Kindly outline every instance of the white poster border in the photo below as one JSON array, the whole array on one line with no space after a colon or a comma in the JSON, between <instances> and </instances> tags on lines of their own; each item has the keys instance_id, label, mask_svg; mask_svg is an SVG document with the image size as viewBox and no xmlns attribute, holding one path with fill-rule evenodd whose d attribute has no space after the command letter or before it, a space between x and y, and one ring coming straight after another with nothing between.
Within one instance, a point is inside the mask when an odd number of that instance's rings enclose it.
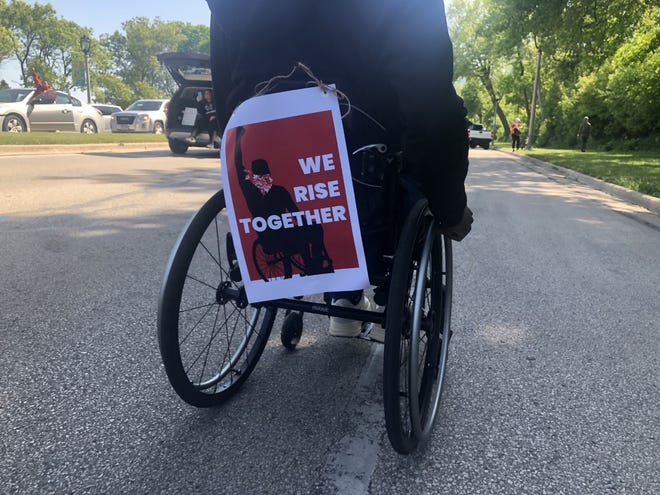
<instances>
[{"instance_id":1,"label":"white poster border","mask_svg":"<svg viewBox=\"0 0 660 495\"><path fill-rule=\"evenodd\" d=\"M249 99L238 106L230 118L224 132L221 148L221 171L229 223L239 265L249 302L254 303L283 298L331 292L364 289L370 286L360 230L348 155L338 101L335 92L313 87L258 96ZM241 248L239 233L227 169L222 164L226 162L226 151L225 146L227 132L232 129L257 123L315 113L331 111L338 148L341 168L358 266L354 268L336 270L332 273L326 273L317 275L295 276L290 279L278 279L266 281L251 281L247 275L248 269L244 254Z\"/></svg>"}]
</instances>

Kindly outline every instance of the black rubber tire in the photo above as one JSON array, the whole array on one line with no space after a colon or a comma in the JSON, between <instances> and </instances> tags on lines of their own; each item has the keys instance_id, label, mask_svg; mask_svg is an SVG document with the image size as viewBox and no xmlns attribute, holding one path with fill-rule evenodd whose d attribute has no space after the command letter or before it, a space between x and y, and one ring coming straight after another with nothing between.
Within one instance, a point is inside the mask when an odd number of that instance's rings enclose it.
<instances>
[{"instance_id":1,"label":"black rubber tire","mask_svg":"<svg viewBox=\"0 0 660 495\"><path fill-rule=\"evenodd\" d=\"M452 335L449 327L451 312L451 243L435 232L432 217L425 200L420 200L413 208L407 218L397 247L388 299L385 325L386 329L384 354L383 387L385 413L387 430L393 448L400 454L408 454L414 451L430 437L441 396L447 358L449 339L443 339L443 335Z\"/></svg>"},{"instance_id":2,"label":"black rubber tire","mask_svg":"<svg viewBox=\"0 0 660 495\"><path fill-rule=\"evenodd\" d=\"M2 125L2 132L27 132L27 126L24 119L20 115L16 114L8 114L4 119Z\"/></svg>"},{"instance_id":3,"label":"black rubber tire","mask_svg":"<svg viewBox=\"0 0 660 495\"><path fill-rule=\"evenodd\" d=\"M165 131L165 127L163 122L161 121L157 121L154 123L153 132L155 134L163 134Z\"/></svg>"},{"instance_id":4,"label":"black rubber tire","mask_svg":"<svg viewBox=\"0 0 660 495\"><path fill-rule=\"evenodd\" d=\"M98 133L98 129L95 123L90 119L86 119L82 122L80 131L81 133L94 134Z\"/></svg>"},{"instance_id":5,"label":"black rubber tire","mask_svg":"<svg viewBox=\"0 0 660 495\"><path fill-rule=\"evenodd\" d=\"M172 153L177 154L185 154L189 148L188 144L182 141L177 140L173 139L168 139L168 141L169 147Z\"/></svg>"},{"instance_id":6,"label":"black rubber tire","mask_svg":"<svg viewBox=\"0 0 660 495\"><path fill-rule=\"evenodd\" d=\"M232 396L250 375L259 359L268 340L276 315L276 309L250 306L245 298L242 283L231 281L226 239L228 228L223 191L219 191L194 215L176 243L167 267L158 306L158 333L160 352L169 381L176 392L185 402L198 407L208 407L222 403Z\"/></svg>"},{"instance_id":7,"label":"black rubber tire","mask_svg":"<svg viewBox=\"0 0 660 495\"><path fill-rule=\"evenodd\" d=\"M303 329L303 315L301 312L293 311L286 316L281 327L281 335L280 335L283 346L290 350L294 350L297 345L300 341Z\"/></svg>"}]
</instances>

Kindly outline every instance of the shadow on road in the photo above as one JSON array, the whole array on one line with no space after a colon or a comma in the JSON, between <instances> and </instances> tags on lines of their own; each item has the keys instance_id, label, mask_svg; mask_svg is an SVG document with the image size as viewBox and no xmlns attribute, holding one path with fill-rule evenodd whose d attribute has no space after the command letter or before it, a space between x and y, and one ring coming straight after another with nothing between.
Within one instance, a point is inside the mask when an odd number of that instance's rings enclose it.
<instances>
[{"instance_id":1,"label":"shadow on road","mask_svg":"<svg viewBox=\"0 0 660 495\"><path fill-rule=\"evenodd\" d=\"M81 153L87 156L99 156L113 158L138 158L161 157L171 157L175 156L191 158L192 159L219 158L219 149L191 148L185 154L179 155L174 155L170 150L151 150L137 151L115 152L104 152L92 151L83 152Z\"/></svg>"}]
</instances>

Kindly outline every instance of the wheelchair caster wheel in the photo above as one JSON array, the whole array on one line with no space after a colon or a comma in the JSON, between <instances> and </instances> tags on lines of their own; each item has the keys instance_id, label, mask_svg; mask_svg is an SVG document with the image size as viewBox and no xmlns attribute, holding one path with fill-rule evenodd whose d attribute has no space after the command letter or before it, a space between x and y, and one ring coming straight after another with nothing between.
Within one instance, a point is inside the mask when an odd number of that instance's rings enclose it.
<instances>
[{"instance_id":1,"label":"wheelchair caster wheel","mask_svg":"<svg viewBox=\"0 0 660 495\"><path fill-rule=\"evenodd\" d=\"M281 330L281 341L284 347L288 349L293 350L300 341L303 327L303 320L302 313L298 312L290 312L285 318Z\"/></svg>"}]
</instances>

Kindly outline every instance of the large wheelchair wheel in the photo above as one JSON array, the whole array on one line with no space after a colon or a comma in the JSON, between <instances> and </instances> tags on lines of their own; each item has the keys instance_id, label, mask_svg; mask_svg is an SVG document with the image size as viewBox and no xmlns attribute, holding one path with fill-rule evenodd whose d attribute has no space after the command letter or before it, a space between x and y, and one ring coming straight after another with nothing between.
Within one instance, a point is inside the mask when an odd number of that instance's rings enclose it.
<instances>
[{"instance_id":1,"label":"large wheelchair wheel","mask_svg":"<svg viewBox=\"0 0 660 495\"><path fill-rule=\"evenodd\" d=\"M168 263L158 306L158 334L160 350L166 372L172 387L185 402L198 407L208 407L222 403L237 391L252 372L264 349L274 322L276 309L248 306L244 289L237 271L226 212L223 192L219 191L195 214L179 238Z\"/></svg>"},{"instance_id":2,"label":"large wheelchair wheel","mask_svg":"<svg viewBox=\"0 0 660 495\"><path fill-rule=\"evenodd\" d=\"M428 208L426 200L419 200L410 212L403 227L395 257L386 314L386 331L384 353L383 391L387 431L393 448L401 454L409 454L429 438L438 409L445 372L451 334L452 270L451 241L437 233L434 228L433 217Z\"/></svg>"}]
</instances>

